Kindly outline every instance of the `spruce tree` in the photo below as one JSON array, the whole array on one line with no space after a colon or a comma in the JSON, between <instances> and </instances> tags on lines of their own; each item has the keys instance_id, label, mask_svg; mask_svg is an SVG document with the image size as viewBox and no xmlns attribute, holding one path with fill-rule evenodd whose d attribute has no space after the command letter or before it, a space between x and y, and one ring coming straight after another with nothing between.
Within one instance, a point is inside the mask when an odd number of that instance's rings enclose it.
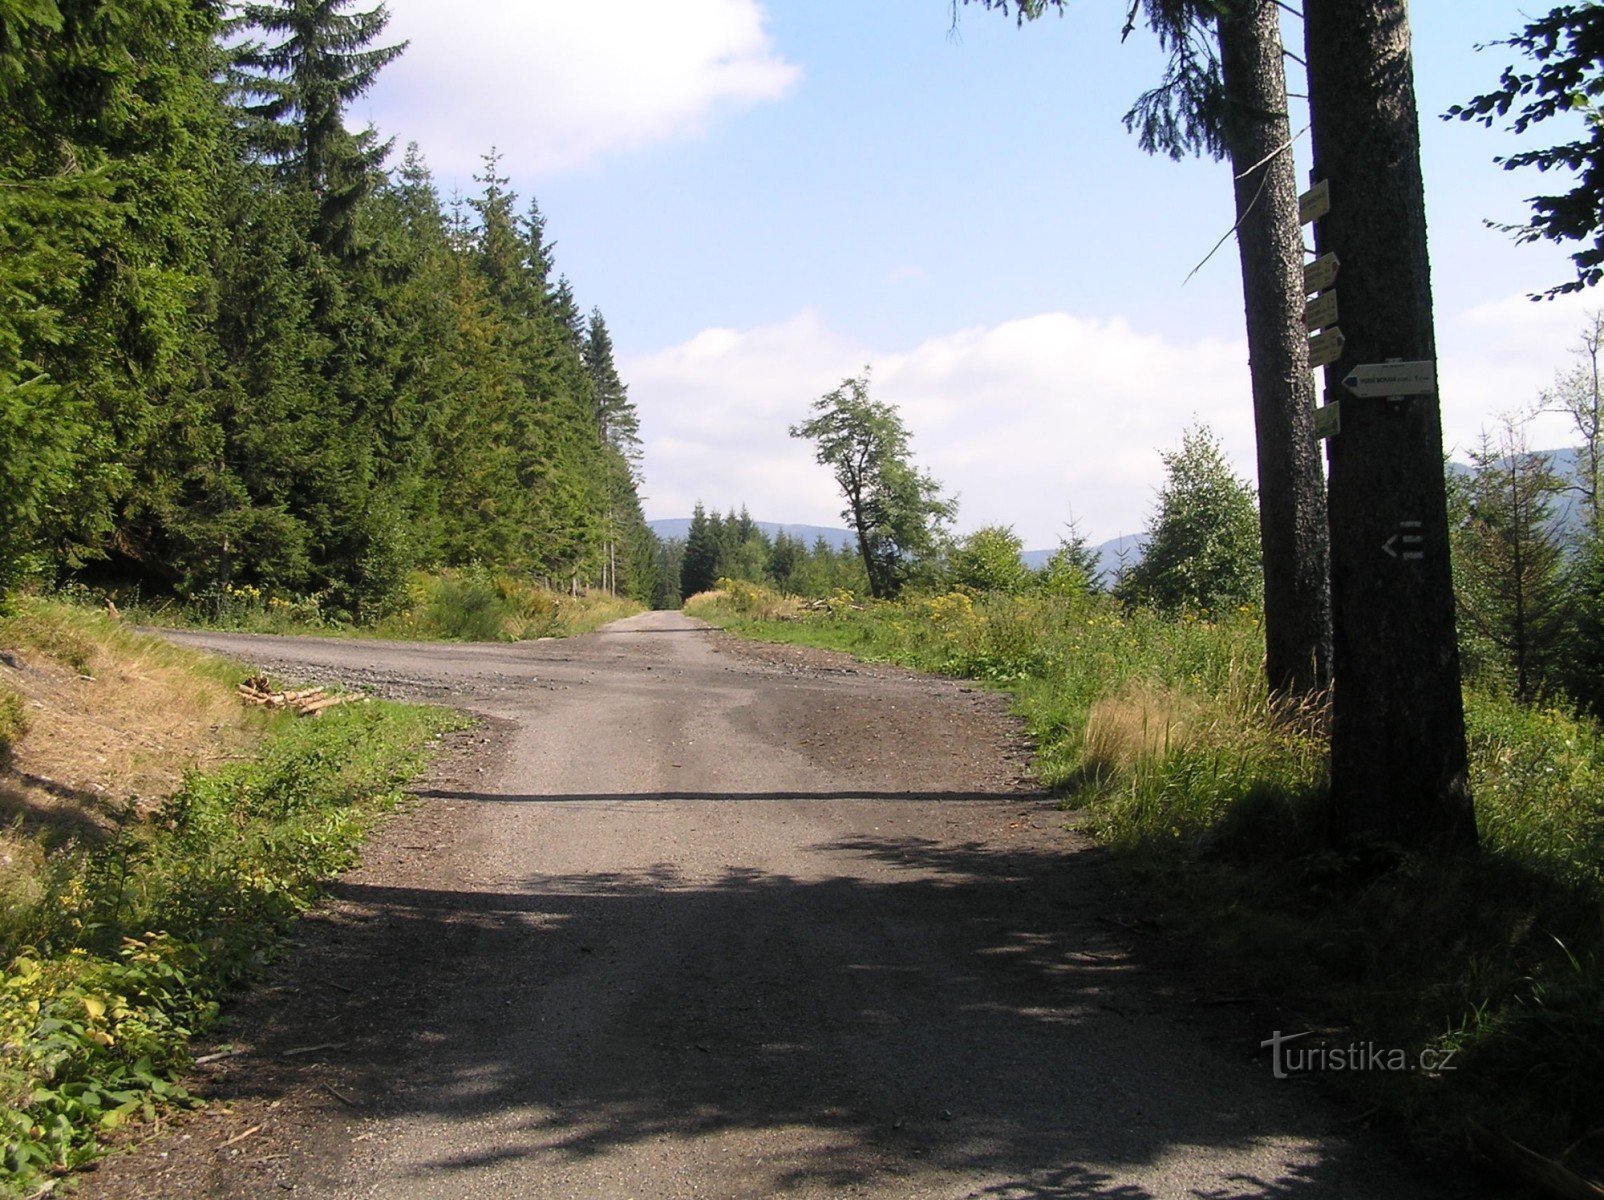
<instances>
[{"instance_id":1,"label":"spruce tree","mask_svg":"<svg viewBox=\"0 0 1604 1200\"><path fill-rule=\"evenodd\" d=\"M612 341L603 316L598 308L592 308L587 322L583 344L583 357L590 382L597 429L602 442L629 464L632 471L638 471L641 454L638 415L628 399L627 388L620 379L614 360Z\"/></svg>"},{"instance_id":2,"label":"spruce tree","mask_svg":"<svg viewBox=\"0 0 1604 1200\"><path fill-rule=\"evenodd\" d=\"M231 76L237 92L249 144L266 161L277 165L285 175L311 189L319 204L315 238L323 247L348 253L353 243L352 212L369 189L391 145L372 134L351 135L343 125L347 107L372 87L380 71L404 51L405 43L376 47L390 18L383 4L363 12L346 12L355 0L256 0L240 5L232 22L234 31L262 35L266 40L247 40L235 51Z\"/></svg>"},{"instance_id":3,"label":"spruce tree","mask_svg":"<svg viewBox=\"0 0 1604 1200\"><path fill-rule=\"evenodd\" d=\"M1480 448L1471 457L1476 471L1468 483L1462 523L1455 531L1455 583L1461 616L1469 632L1492 646L1515 698L1531 702L1550 688L1557 676L1565 619L1564 556L1555 527L1554 500L1562 485L1543 456L1528 450L1519 423L1507 419L1497 438L1484 434Z\"/></svg>"},{"instance_id":4,"label":"spruce tree","mask_svg":"<svg viewBox=\"0 0 1604 1200\"><path fill-rule=\"evenodd\" d=\"M684 599L712 588L718 576L718 558L717 533L702 504L699 500L695 506L681 561L679 592Z\"/></svg>"}]
</instances>

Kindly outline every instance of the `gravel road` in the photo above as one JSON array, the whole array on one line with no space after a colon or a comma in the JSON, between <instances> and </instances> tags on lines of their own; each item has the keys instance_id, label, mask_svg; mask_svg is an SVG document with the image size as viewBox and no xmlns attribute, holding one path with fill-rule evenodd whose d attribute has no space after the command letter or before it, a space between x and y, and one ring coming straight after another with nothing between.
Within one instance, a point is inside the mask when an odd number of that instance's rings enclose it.
<instances>
[{"instance_id":1,"label":"gravel road","mask_svg":"<svg viewBox=\"0 0 1604 1200\"><path fill-rule=\"evenodd\" d=\"M482 715L480 728L452 738L416 809L390 821L262 987L235 1006L195 1084L219 1102L85 1178L87 1196L531 1197L588 1200L799 1197L1042 1198L1386 1198L1438 1194L1410 1165L1303 1083L1274 1080L1258 1044L1273 1027L1141 923L1100 859L1025 780L1026 747L997 695L819 652L740 643L675 613L650 613L577 639L510 646L428 645L174 633L175 639L252 661L286 679L368 685L385 694L448 703Z\"/></svg>"}]
</instances>

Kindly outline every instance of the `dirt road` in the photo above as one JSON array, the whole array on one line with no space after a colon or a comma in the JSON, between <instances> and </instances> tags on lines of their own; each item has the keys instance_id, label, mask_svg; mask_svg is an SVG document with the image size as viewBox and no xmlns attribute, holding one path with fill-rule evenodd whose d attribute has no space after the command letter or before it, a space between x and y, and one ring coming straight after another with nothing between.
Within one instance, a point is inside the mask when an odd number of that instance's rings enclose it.
<instances>
[{"instance_id":1,"label":"dirt road","mask_svg":"<svg viewBox=\"0 0 1604 1200\"><path fill-rule=\"evenodd\" d=\"M362 683L483 713L487 727L458 740L415 811L389 824L261 991L241 1003L218 1044L243 1051L201 1067L205 1088L228 1101L87 1178L89 1196L533 1197L584 1200L865 1196L940 1198L1398 1197L1434 1194L1387 1150L1360 1141L1312 1087L1274 1079L1256 1044L1273 1031L1190 974L1159 962L1161 940L1132 926L1097 857L1062 829L1062 815L1021 782L1025 752L998 696L814 652L744 645L675 614L651 613L569 642L459 647L175 634L297 679Z\"/></svg>"}]
</instances>

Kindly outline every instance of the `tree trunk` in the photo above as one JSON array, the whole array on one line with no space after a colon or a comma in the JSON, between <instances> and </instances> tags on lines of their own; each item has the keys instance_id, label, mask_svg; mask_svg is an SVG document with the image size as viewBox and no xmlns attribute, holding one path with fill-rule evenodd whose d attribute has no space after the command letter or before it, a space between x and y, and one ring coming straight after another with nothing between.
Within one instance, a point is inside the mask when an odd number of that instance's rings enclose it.
<instances>
[{"instance_id":1,"label":"tree trunk","mask_svg":"<svg viewBox=\"0 0 1604 1200\"><path fill-rule=\"evenodd\" d=\"M1348 836L1380 838L1415 850L1472 846L1476 833L1469 784L1450 564L1440 414L1435 392L1396 400L1345 393L1342 382L1356 366L1396 360L1436 360L1418 128L1406 0L1308 0L1304 6L1315 180L1329 183L1330 213L1315 221L1317 249L1340 254L1341 328L1347 339L1341 359L1327 368L1328 395L1341 398L1341 432L1328 442L1334 644L1333 804L1338 830Z\"/></svg>"},{"instance_id":2,"label":"tree trunk","mask_svg":"<svg viewBox=\"0 0 1604 1200\"><path fill-rule=\"evenodd\" d=\"M1278 13L1274 0L1240 0L1219 21L1221 60L1227 103L1225 134L1233 171L1257 444L1260 525L1265 597L1266 667L1271 691L1293 697L1312 694L1328 686L1331 652L1328 530L1323 478L1313 426L1314 387L1308 361L1304 312L1303 253Z\"/></svg>"}]
</instances>

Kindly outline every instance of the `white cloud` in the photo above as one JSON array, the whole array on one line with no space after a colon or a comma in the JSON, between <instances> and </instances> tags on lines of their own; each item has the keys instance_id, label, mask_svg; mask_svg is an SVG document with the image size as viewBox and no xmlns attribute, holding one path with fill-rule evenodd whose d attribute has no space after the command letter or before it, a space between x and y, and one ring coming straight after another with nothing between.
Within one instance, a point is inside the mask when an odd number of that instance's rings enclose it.
<instances>
[{"instance_id":1,"label":"white cloud","mask_svg":"<svg viewBox=\"0 0 1604 1200\"><path fill-rule=\"evenodd\" d=\"M744 502L759 519L837 525L841 503L826 469L815 465L808 445L787 437L787 425L805 418L810 402L868 363L874 363L873 394L897 405L913 434L915 457L961 498L960 529L994 522L1012 524L1030 546L1052 546L1072 512L1095 540L1140 528L1163 470L1157 451L1177 444L1181 430L1196 414L1218 431L1244 475L1252 470L1252 431L1244 346L1210 339L1180 343L1134 329L1122 319L1096 320L1055 313L938 336L904 352L874 352L830 331L815 313L806 312L786 322L745 331L707 330L682 345L622 364L646 436L648 512L654 516L685 516L698 498L719 509Z\"/></svg>"},{"instance_id":2,"label":"white cloud","mask_svg":"<svg viewBox=\"0 0 1604 1200\"><path fill-rule=\"evenodd\" d=\"M611 0L607 4L552 0L499 0L467 6L450 0L391 0L387 37L412 42L406 53L383 73L369 107L354 114L382 113L381 124L419 142L434 168L445 177L478 169L480 155L495 143L519 177L575 169L608 154L701 133L716 110L778 100L799 80L800 70L777 55L764 26L765 12L757 0Z\"/></svg>"},{"instance_id":3,"label":"white cloud","mask_svg":"<svg viewBox=\"0 0 1604 1200\"><path fill-rule=\"evenodd\" d=\"M1157 450L1177 445L1182 429L1196 416L1215 429L1241 475L1254 478L1253 427L1244 341L1188 338L1135 328L1129 321L1050 313L935 336L908 350L864 347L832 330L811 310L785 322L746 330L709 329L684 344L621 364L644 423L649 516L684 516L698 498L719 509L744 503L761 519L838 525L840 501L827 471L813 463L810 447L787 436L787 425L804 419L811 401L872 362L874 396L896 404L913 433L916 459L961 496L959 528L1011 523L1032 548L1053 545L1072 511L1093 541L1141 530L1164 472ZM1460 455L1499 413L1530 404L1568 361L1590 302L1588 296L1535 305L1515 297L1439 316L1445 442ZM1533 427L1534 445L1564 445L1571 439L1560 418Z\"/></svg>"},{"instance_id":4,"label":"white cloud","mask_svg":"<svg viewBox=\"0 0 1604 1200\"><path fill-rule=\"evenodd\" d=\"M1529 411L1571 360L1589 311L1599 306L1598 295L1567 295L1551 301L1532 302L1523 295L1514 295L1459 311L1438 311L1438 334L1445 445L1460 460L1475 444L1483 426L1492 427L1501 414ZM1547 448L1570 444L1573 435L1564 418L1550 414L1535 421L1529 430L1533 446Z\"/></svg>"}]
</instances>

